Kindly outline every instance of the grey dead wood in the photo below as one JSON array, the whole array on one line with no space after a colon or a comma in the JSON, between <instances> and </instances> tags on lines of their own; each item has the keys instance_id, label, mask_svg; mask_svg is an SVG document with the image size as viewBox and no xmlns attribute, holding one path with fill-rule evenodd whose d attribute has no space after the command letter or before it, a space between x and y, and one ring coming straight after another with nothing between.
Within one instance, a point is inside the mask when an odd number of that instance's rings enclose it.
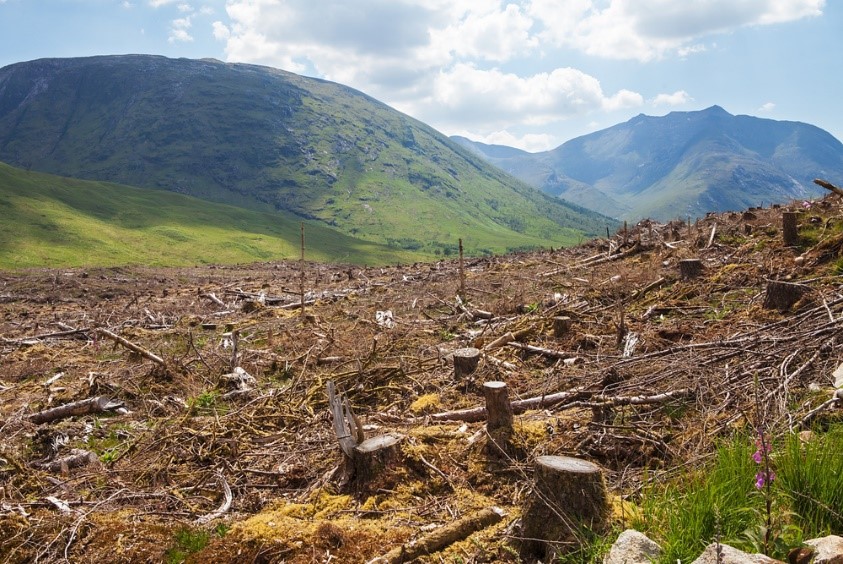
<instances>
[{"instance_id":1,"label":"grey dead wood","mask_svg":"<svg viewBox=\"0 0 843 564\"><path fill-rule=\"evenodd\" d=\"M69 417L83 415L105 412L119 408L124 405L122 402L116 401L104 396L98 396L62 405L35 413L29 416L30 421L37 424L49 422Z\"/></svg>"}]
</instances>

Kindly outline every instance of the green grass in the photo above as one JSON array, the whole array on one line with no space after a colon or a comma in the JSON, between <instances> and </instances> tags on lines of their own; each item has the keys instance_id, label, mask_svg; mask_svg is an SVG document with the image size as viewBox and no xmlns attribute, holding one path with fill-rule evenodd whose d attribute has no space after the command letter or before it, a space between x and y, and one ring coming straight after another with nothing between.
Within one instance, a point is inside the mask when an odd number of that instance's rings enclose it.
<instances>
[{"instance_id":1,"label":"green grass","mask_svg":"<svg viewBox=\"0 0 843 564\"><path fill-rule=\"evenodd\" d=\"M647 534L662 545L664 552L660 562L692 561L719 535L722 542L749 552L761 552L766 521L765 490L756 490L753 478L760 467L750 458L755 450L754 438L739 436L719 447L713 459L701 468L690 470L666 482L651 482L642 495L640 514L633 520L633 527ZM771 466L776 475L770 491L772 504L771 555L784 560L788 549L799 545L803 539L818 537L843 530L843 456L843 426L835 426L825 433L817 433L812 441L804 443L793 433L773 443Z\"/></svg>"},{"instance_id":2,"label":"green grass","mask_svg":"<svg viewBox=\"0 0 843 564\"><path fill-rule=\"evenodd\" d=\"M4 219L0 224L0 269L34 267L111 266L134 264L169 266L255 262L298 258L300 254L300 219L285 213L265 213L212 203L168 192L133 188L107 183L84 181L25 171L0 163L0 212ZM305 226L306 256L309 260L371 264L387 264L420 260L428 255L355 239L309 221Z\"/></svg>"}]
</instances>

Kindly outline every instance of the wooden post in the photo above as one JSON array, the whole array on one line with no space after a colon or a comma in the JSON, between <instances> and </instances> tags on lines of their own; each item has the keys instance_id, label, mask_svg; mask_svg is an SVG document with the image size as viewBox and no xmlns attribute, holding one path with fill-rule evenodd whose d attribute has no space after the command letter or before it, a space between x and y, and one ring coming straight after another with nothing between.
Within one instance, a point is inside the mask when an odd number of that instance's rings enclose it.
<instances>
[{"instance_id":1,"label":"wooden post","mask_svg":"<svg viewBox=\"0 0 843 564\"><path fill-rule=\"evenodd\" d=\"M783 241L786 246L796 246L798 243L798 233L797 224L798 212L789 212L787 211L782 213L782 219Z\"/></svg>"},{"instance_id":2,"label":"wooden post","mask_svg":"<svg viewBox=\"0 0 843 564\"><path fill-rule=\"evenodd\" d=\"M767 285L763 307L766 309L776 309L783 312L788 310L797 302L801 299L803 295L809 288L805 285L779 281L770 280Z\"/></svg>"},{"instance_id":3,"label":"wooden post","mask_svg":"<svg viewBox=\"0 0 843 564\"><path fill-rule=\"evenodd\" d=\"M572 326L572 319L567 316L557 316L553 318L553 330L554 336L558 338L563 336L567 334L570 330Z\"/></svg>"},{"instance_id":4,"label":"wooden post","mask_svg":"<svg viewBox=\"0 0 843 564\"><path fill-rule=\"evenodd\" d=\"M697 278L702 272L702 262L698 259L683 259L679 261L680 278L684 280L689 280Z\"/></svg>"},{"instance_id":5,"label":"wooden post","mask_svg":"<svg viewBox=\"0 0 843 564\"><path fill-rule=\"evenodd\" d=\"M481 353L479 349L470 347L455 350L453 354L454 374L457 379L469 375L475 371L479 363Z\"/></svg>"},{"instance_id":6,"label":"wooden post","mask_svg":"<svg viewBox=\"0 0 843 564\"><path fill-rule=\"evenodd\" d=\"M596 464L577 458L561 456L539 456L535 464L535 483L532 495L528 498L522 518L522 535L524 539L524 549L528 556L547 557L547 561L555 560L555 557L581 545L581 534L585 529L598 533L605 531L610 513L609 497L601 469Z\"/></svg>"}]
</instances>

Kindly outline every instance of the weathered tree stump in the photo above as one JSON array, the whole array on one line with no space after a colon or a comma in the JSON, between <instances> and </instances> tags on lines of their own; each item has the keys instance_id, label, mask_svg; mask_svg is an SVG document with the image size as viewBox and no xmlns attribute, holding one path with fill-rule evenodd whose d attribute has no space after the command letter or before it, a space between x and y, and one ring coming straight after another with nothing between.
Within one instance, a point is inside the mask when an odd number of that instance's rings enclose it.
<instances>
[{"instance_id":1,"label":"weathered tree stump","mask_svg":"<svg viewBox=\"0 0 843 564\"><path fill-rule=\"evenodd\" d=\"M699 277L702 272L702 262L698 259L693 258L691 259L683 259L679 261L680 278L683 280L691 280Z\"/></svg>"},{"instance_id":2,"label":"weathered tree stump","mask_svg":"<svg viewBox=\"0 0 843 564\"><path fill-rule=\"evenodd\" d=\"M351 458L352 474L352 481L357 489L364 489L372 482L387 468L397 463L400 459L400 443L402 436L387 434L366 439L355 447Z\"/></svg>"},{"instance_id":3,"label":"weathered tree stump","mask_svg":"<svg viewBox=\"0 0 843 564\"><path fill-rule=\"evenodd\" d=\"M460 378L469 375L475 371L479 363L481 353L479 349L471 347L454 350L453 357L454 371L455 377Z\"/></svg>"},{"instance_id":4,"label":"weathered tree stump","mask_svg":"<svg viewBox=\"0 0 843 564\"><path fill-rule=\"evenodd\" d=\"M795 303L799 301L808 289L805 285L779 281L770 280L767 285L763 307L766 309L776 309L783 312L789 310Z\"/></svg>"},{"instance_id":5,"label":"weathered tree stump","mask_svg":"<svg viewBox=\"0 0 843 564\"><path fill-rule=\"evenodd\" d=\"M483 384L483 389L486 405L488 439L486 449L489 454L496 457L512 455L513 411L508 396L507 384L500 381L491 381Z\"/></svg>"},{"instance_id":6,"label":"weathered tree stump","mask_svg":"<svg viewBox=\"0 0 843 564\"><path fill-rule=\"evenodd\" d=\"M553 330L554 336L558 338L568 334L571 329L573 323L571 318L567 316L557 316L553 318Z\"/></svg>"},{"instance_id":7,"label":"weathered tree stump","mask_svg":"<svg viewBox=\"0 0 843 564\"><path fill-rule=\"evenodd\" d=\"M788 211L782 213L782 219L783 241L785 246L796 246L798 243L798 231L797 226L798 212L786 212Z\"/></svg>"},{"instance_id":8,"label":"weathered tree stump","mask_svg":"<svg viewBox=\"0 0 843 564\"><path fill-rule=\"evenodd\" d=\"M601 469L596 464L577 458L561 456L539 456L535 464L535 483L532 495L528 498L522 518L522 535L525 540L523 547L527 555L551 559L579 546L582 533L586 530L600 533L605 530L610 512L608 493Z\"/></svg>"}]
</instances>

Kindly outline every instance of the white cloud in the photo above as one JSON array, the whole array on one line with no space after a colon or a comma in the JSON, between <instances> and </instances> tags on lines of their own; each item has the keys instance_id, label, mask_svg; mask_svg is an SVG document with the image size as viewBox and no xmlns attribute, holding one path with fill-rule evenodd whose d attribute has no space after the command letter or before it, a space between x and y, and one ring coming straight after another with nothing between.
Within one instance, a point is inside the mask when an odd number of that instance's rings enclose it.
<instances>
[{"instance_id":1,"label":"white cloud","mask_svg":"<svg viewBox=\"0 0 843 564\"><path fill-rule=\"evenodd\" d=\"M194 11L193 7L189 4L185 3L182 3L177 6L178 11L184 13L190 13Z\"/></svg>"},{"instance_id":2,"label":"white cloud","mask_svg":"<svg viewBox=\"0 0 843 564\"><path fill-rule=\"evenodd\" d=\"M441 29L430 30L432 47L448 51L459 57L468 57L496 61L506 61L518 55L527 53L538 46L538 38L530 34L530 29L533 25L533 20L523 12L521 8L514 4L508 4L502 12L497 10L478 12L469 12L464 18Z\"/></svg>"},{"instance_id":3,"label":"white cloud","mask_svg":"<svg viewBox=\"0 0 843 564\"><path fill-rule=\"evenodd\" d=\"M436 123L455 123L470 124L480 131L495 128L506 128L518 123L541 126L576 116L598 111L609 111L642 105L642 95L624 89L611 96L605 95L597 79L574 68L558 68L549 73L539 73L525 78L495 69L483 70L461 62L449 70L440 72L434 82L430 100L424 106L416 108L417 114L428 117Z\"/></svg>"},{"instance_id":4,"label":"white cloud","mask_svg":"<svg viewBox=\"0 0 843 564\"><path fill-rule=\"evenodd\" d=\"M682 56L695 52L700 45L694 41L710 35L734 31L742 27L781 23L821 15L826 0L692 0L687 1L665 0L610 0L603 2L592 0L572 0L571 5L562 11L554 0L532 0L527 12L543 23L542 38L555 44L571 47L592 55L616 59L633 59L648 61L676 51Z\"/></svg>"},{"instance_id":5,"label":"white cloud","mask_svg":"<svg viewBox=\"0 0 843 564\"><path fill-rule=\"evenodd\" d=\"M693 101L693 99L685 90L680 90L670 94L658 94L652 101L652 106L679 106Z\"/></svg>"},{"instance_id":6,"label":"white cloud","mask_svg":"<svg viewBox=\"0 0 843 564\"><path fill-rule=\"evenodd\" d=\"M192 24L190 15L188 17L176 19L171 22L171 27L168 39L168 43L183 42L191 42L195 39L190 34L188 30L191 28Z\"/></svg>"},{"instance_id":7,"label":"white cloud","mask_svg":"<svg viewBox=\"0 0 843 564\"><path fill-rule=\"evenodd\" d=\"M530 152L537 152L546 151L554 148L559 145L556 139L552 135L546 134L527 134L519 136L511 133L505 130L491 132L487 135L478 135L474 133L466 132L457 132L452 135L460 135L482 143L493 145L503 145L516 148Z\"/></svg>"},{"instance_id":8,"label":"white cloud","mask_svg":"<svg viewBox=\"0 0 843 564\"><path fill-rule=\"evenodd\" d=\"M757 111L764 113L768 113L773 111L775 109L776 105L775 103L771 102L766 102L759 107Z\"/></svg>"},{"instance_id":9,"label":"white cloud","mask_svg":"<svg viewBox=\"0 0 843 564\"><path fill-rule=\"evenodd\" d=\"M149 5L154 8L159 8L159 7L174 3L175 2L179 0L149 0Z\"/></svg>"},{"instance_id":10,"label":"white cloud","mask_svg":"<svg viewBox=\"0 0 843 564\"><path fill-rule=\"evenodd\" d=\"M226 25L219 21L212 22L213 35L215 39L222 41L228 40L231 36L231 31Z\"/></svg>"}]
</instances>

